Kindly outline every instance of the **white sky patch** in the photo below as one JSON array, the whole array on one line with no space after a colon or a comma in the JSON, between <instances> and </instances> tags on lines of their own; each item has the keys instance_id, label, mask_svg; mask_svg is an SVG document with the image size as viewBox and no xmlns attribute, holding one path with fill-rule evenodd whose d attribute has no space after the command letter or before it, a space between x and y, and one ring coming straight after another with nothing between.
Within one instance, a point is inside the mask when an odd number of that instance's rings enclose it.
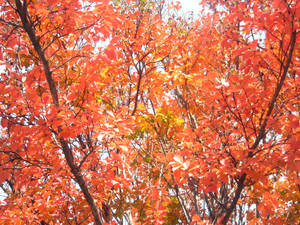
<instances>
[{"instance_id":1,"label":"white sky patch","mask_svg":"<svg viewBox=\"0 0 300 225\"><path fill-rule=\"evenodd\" d=\"M200 8L199 4L200 0L180 0L179 2L181 3L182 9L182 10L187 11L191 11L195 13L198 13L200 9Z\"/></svg>"}]
</instances>

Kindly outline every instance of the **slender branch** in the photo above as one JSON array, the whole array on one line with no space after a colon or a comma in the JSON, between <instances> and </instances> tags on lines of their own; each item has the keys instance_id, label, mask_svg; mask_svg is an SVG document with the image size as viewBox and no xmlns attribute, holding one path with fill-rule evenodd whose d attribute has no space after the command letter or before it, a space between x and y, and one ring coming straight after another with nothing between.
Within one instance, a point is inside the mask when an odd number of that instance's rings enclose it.
<instances>
[{"instance_id":1,"label":"slender branch","mask_svg":"<svg viewBox=\"0 0 300 225\"><path fill-rule=\"evenodd\" d=\"M40 44L39 39L36 35L29 18L28 12L24 2L23 6L20 0L15 0L16 6L16 10L19 15L22 22L23 28L26 32L27 33L34 48L38 55L41 62L42 62L46 77L50 90L53 102L56 107L60 106L59 105L58 95L55 83L52 77L52 72L51 74L49 63L45 56L44 52Z\"/></svg>"},{"instance_id":2,"label":"slender branch","mask_svg":"<svg viewBox=\"0 0 300 225\"><path fill-rule=\"evenodd\" d=\"M179 193L179 188L177 183L174 188L175 189L176 197L178 200L184 212L184 214L188 224L190 223L192 219L189 214L187 210L186 205L185 206L184 202ZM173 179L175 178L172 175Z\"/></svg>"},{"instance_id":3,"label":"slender branch","mask_svg":"<svg viewBox=\"0 0 300 225\"><path fill-rule=\"evenodd\" d=\"M246 177L246 173L243 173L240 179L239 180L237 190L235 191L235 195L233 200L230 206L226 211L227 211L221 222L221 224L227 224L228 221L231 216L232 213L235 208L240 197L242 191L245 186L244 182L245 182Z\"/></svg>"},{"instance_id":4,"label":"slender branch","mask_svg":"<svg viewBox=\"0 0 300 225\"><path fill-rule=\"evenodd\" d=\"M137 90L135 98L135 103L134 108L132 112L132 115L134 115L137 109L138 101L138 100L140 89L142 77L142 71L139 71L138 75L139 75L137 86Z\"/></svg>"},{"instance_id":5,"label":"slender branch","mask_svg":"<svg viewBox=\"0 0 300 225\"><path fill-rule=\"evenodd\" d=\"M266 128L269 117L274 109L275 103L284 83L285 79L287 75L288 71L292 58L296 41L296 31L293 31L291 35L290 44L290 48L287 60L280 81L277 85L271 101L268 107L266 115L263 123L259 130L259 133L254 143L251 147L250 149L255 150L258 146L261 140L265 137L266 133ZM226 213L221 222L221 224L227 224L229 219L230 218L232 213L235 208L240 197L242 191L245 186L246 174L247 173L243 173L240 178L238 182L238 186L235 192L235 195L233 200L230 206L226 211ZM248 156L252 157L254 153L251 151Z\"/></svg>"},{"instance_id":6,"label":"slender branch","mask_svg":"<svg viewBox=\"0 0 300 225\"><path fill-rule=\"evenodd\" d=\"M26 1L22 4L21 0L15 0L16 6L16 11L20 17L22 22L23 28L28 35L31 41L34 48L38 55L40 60L42 63L45 73L49 87L55 108L59 108L58 94L54 80L52 76L52 72L51 72L48 60L47 60L44 52L41 47L40 40L36 35L30 19L30 15L28 14ZM71 173L74 175L75 179L78 184L88 203L92 212L94 219L96 225L102 225L102 216L93 198L81 172L78 166L76 165L72 151L68 145L67 141L61 137L59 140L68 165L71 169ZM55 134L58 135L58 133Z\"/></svg>"},{"instance_id":7,"label":"slender branch","mask_svg":"<svg viewBox=\"0 0 300 225\"><path fill-rule=\"evenodd\" d=\"M270 116L272 112L277 98L284 83L284 81L287 75L288 71L292 58L296 41L296 31L293 31L291 37L291 41L290 39L291 46L288 58L286 64L284 68L283 74L281 77L280 81L275 90L274 94L270 103L268 109L267 113L261 128L259 131L259 134L255 142L252 146L251 149L256 149L260 141L265 135L265 129Z\"/></svg>"},{"instance_id":8,"label":"slender branch","mask_svg":"<svg viewBox=\"0 0 300 225\"><path fill-rule=\"evenodd\" d=\"M2 18L0 18L0 22L2 22L8 25L18 28L22 28L23 27L18 24L14 23L10 21L7 21Z\"/></svg>"},{"instance_id":9,"label":"slender branch","mask_svg":"<svg viewBox=\"0 0 300 225\"><path fill-rule=\"evenodd\" d=\"M60 138L60 142L67 162L70 168L73 175L74 175L75 179L83 193L92 211L93 217L94 215L94 220L96 225L102 225L102 221L101 219L100 212L90 192L82 174L81 173L79 168L75 163L73 154L71 150L66 142L63 138Z\"/></svg>"}]
</instances>

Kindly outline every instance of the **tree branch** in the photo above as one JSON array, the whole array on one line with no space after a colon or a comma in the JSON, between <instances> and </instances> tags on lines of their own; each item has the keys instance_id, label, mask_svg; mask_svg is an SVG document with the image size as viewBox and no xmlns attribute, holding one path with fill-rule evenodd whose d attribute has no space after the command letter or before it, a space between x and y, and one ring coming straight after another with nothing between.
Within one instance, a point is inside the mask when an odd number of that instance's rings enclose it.
<instances>
[{"instance_id":1,"label":"tree branch","mask_svg":"<svg viewBox=\"0 0 300 225\"><path fill-rule=\"evenodd\" d=\"M59 105L58 95L55 83L53 79L48 60L47 60L40 44L39 39L36 35L31 22L29 21L29 17L26 5L26 1L22 4L20 0L15 0L16 6L16 11L19 15L22 22L23 28L28 35L33 46L38 55L40 60L42 63L45 73L46 77L50 90L52 98L54 104L58 109Z\"/></svg>"},{"instance_id":2,"label":"tree branch","mask_svg":"<svg viewBox=\"0 0 300 225\"><path fill-rule=\"evenodd\" d=\"M265 137L266 133L265 128L266 130L267 123L275 105L275 103L284 83L285 79L287 75L288 71L292 58L296 41L296 31L293 31L291 35L290 44L290 48L287 60L285 65L284 70L279 83L277 85L271 101L268 107L267 113L263 123L260 129L259 128L259 133L254 143L251 147L250 149L255 150L258 146L261 140ZM221 222L221 224L222 224L226 225L233 211L234 210L239 199L242 191L245 186L246 174L247 173L243 173L240 178L238 182L238 186L233 200L230 206L226 211L226 213ZM253 151L251 151L248 156L251 157L253 156Z\"/></svg>"},{"instance_id":3,"label":"tree branch","mask_svg":"<svg viewBox=\"0 0 300 225\"><path fill-rule=\"evenodd\" d=\"M22 4L20 0L15 0L16 6L16 11L20 17L22 22L23 28L28 35L31 41L34 48L38 55L40 60L42 63L45 73L49 87L55 108L59 108L58 94L54 80L52 76L52 73L50 69L49 63L40 44L40 39L36 35L28 14L26 1ZM102 217L96 204L94 200L79 168L75 163L73 154L65 139L61 137L59 140L68 165L70 167L71 171L75 178L75 180L78 184L88 203L93 215L94 219L96 225L102 225Z\"/></svg>"}]
</instances>

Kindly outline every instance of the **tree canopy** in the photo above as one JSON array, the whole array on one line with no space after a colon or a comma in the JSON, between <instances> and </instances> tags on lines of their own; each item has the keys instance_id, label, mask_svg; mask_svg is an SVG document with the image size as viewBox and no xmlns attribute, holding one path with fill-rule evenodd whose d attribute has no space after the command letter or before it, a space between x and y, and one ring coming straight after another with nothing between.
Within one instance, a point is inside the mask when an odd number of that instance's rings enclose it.
<instances>
[{"instance_id":1,"label":"tree canopy","mask_svg":"<svg viewBox=\"0 0 300 225\"><path fill-rule=\"evenodd\" d=\"M179 2L159 0L88 0L0 0L0 224L56 224L111 224L132 225L162 224L166 225L185 224L199 225L204 224L298 224L300 220L300 128L299 124L300 62L300 0L201 0L198 15L181 13Z\"/></svg>"}]
</instances>

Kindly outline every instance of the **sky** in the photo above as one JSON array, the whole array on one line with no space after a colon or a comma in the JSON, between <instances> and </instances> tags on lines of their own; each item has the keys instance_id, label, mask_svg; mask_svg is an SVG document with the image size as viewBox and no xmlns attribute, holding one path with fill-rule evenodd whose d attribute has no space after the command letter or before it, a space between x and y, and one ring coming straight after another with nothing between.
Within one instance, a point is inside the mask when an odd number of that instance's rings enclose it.
<instances>
[{"instance_id":1,"label":"sky","mask_svg":"<svg viewBox=\"0 0 300 225\"><path fill-rule=\"evenodd\" d=\"M180 0L179 3L180 1L183 10L196 12L198 11L200 7L199 6L199 0Z\"/></svg>"}]
</instances>

